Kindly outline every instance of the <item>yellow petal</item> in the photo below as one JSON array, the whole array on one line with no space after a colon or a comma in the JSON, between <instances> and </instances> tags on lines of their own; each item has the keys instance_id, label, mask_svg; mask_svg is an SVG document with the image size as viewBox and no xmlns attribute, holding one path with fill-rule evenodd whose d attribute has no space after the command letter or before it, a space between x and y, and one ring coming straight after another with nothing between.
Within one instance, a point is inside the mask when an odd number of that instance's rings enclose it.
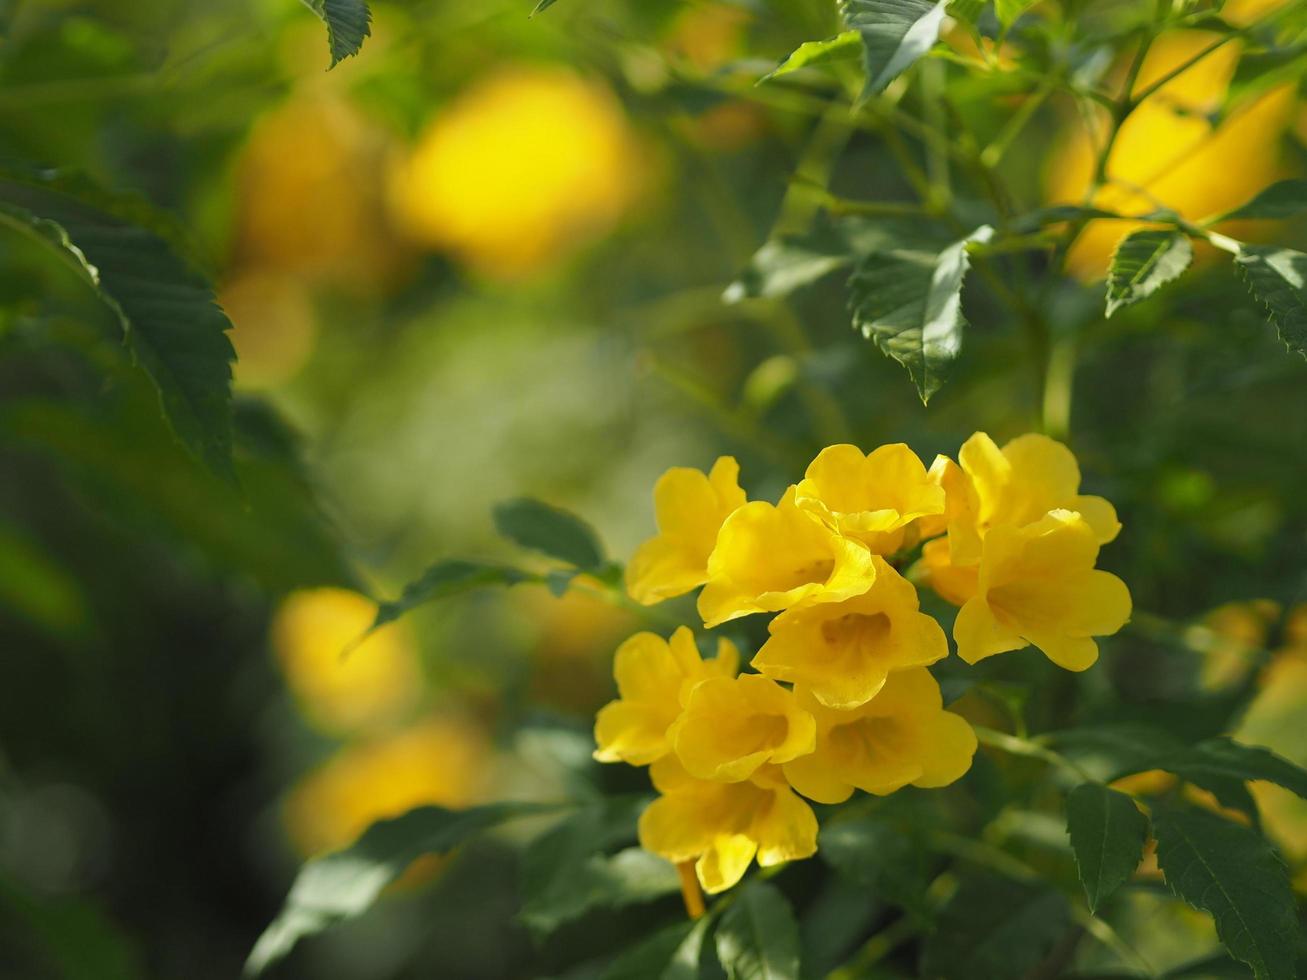
<instances>
[{"instance_id":1,"label":"yellow petal","mask_svg":"<svg viewBox=\"0 0 1307 980\"><path fill-rule=\"evenodd\" d=\"M982 523L989 522L1011 477L1011 465L993 440L985 432L976 432L961 447L958 458L960 465L973 482L979 506L979 518Z\"/></svg>"},{"instance_id":2,"label":"yellow petal","mask_svg":"<svg viewBox=\"0 0 1307 980\"><path fill-rule=\"evenodd\" d=\"M602 762L624 761L632 765L646 765L664 756L668 751L666 713L658 708L644 704L615 701L606 705L598 712L594 732L597 748L593 754L595 759Z\"/></svg>"},{"instance_id":3,"label":"yellow petal","mask_svg":"<svg viewBox=\"0 0 1307 980\"><path fill-rule=\"evenodd\" d=\"M953 633L959 657L968 664L974 664L983 659L1005 652L1020 649L1028 645L1021 635L995 618L984 596L976 596L961 607L954 624Z\"/></svg>"},{"instance_id":4,"label":"yellow petal","mask_svg":"<svg viewBox=\"0 0 1307 980\"><path fill-rule=\"evenodd\" d=\"M948 602L960 606L977 594L979 582L979 565L961 566L952 564L950 542L944 539L928 541L923 548L922 563L926 581L934 591Z\"/></svg>"},{"instance_id":5,"label":"yellow petal","mask_svg":"<svg viewBox=\"0 0 1307 980\"><path fill-rule=\"evenodd\" d=\"M716 894L731 888L742 879L757 850L757 844L748 836L737 834L716 837L696 864L696 873L701 884L707 894Z\"/></svg>"},{"instance_id":6,"label":"yellow petal","mask_svg":"<svg viewBox=\"0 0 1307 980\"><path fill-rule=\"evenodd\" d=\"M770 804L758 811L750 831L757 843L757 859L760 866L769 867L783 862L810 857L817 851L818 824L812 809L787 788L774 789Z\"/></svg>"},{"instance_id":7,"label":"yellow petal","mask_svg":"<svg viewBox=\"0 0 1307 980\"><path fill-rule=\"evenodd\" d=\"M672 793L655 799L642 813L638 822L638 835L642 847L675 863L696 859L712 845L715 835L712 828L704 820L705 807L702 795L694 791Z\"/></svg>"},{"instance_id":8,"label":"yellow petal","mask_svg":"<svg viewBox=\"0 0 1307 980\"><path fill-rule=\"evenodd\" d=\"M1093 531L1098 544L1106 544L1114 540L1122 529L1114 506L1103 497L1089 495L1078 495L1066 506L1080 514Z\"/></svg>"},{"instance_id":9,"label":"yellow petal","mask_svg":"<svg viewBox=\"0 0 1307 980\"><path fill-rule=\"evenodd\" d=\"M711 677L698 684L691 693L685 709L670 734L678 757L689 773L698 778L734 782L747 779L765 763L786 761L811 751L815 740L815 724L811 716L797 705L791 693L760 675L746 675L732 679Z\"/></svg>"},{"instance_id":10,"label":"yellow petal","mask_svg":"<svg viewBox=\"0 0 1307 980\"><path fill-rule=\"evenodd\" d=\"M978 745L974 730L963 718L950 712L942 711L927 724L923 737L924 750L921 757L924 772L913 782L917 787L934 788L948 785L960 778L969 770Z\"/></svg>"}]
</instances>

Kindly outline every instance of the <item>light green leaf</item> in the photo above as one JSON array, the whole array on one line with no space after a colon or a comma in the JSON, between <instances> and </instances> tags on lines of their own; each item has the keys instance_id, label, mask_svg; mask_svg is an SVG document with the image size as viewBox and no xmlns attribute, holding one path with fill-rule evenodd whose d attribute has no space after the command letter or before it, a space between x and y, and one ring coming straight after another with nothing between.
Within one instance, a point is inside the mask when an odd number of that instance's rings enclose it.
<instances>
[{"instance_id":1,"label":"light green leaf","mask_svg":"<svg viewBox=\"0 0 1307 980\"><path fill-rule=\"evenodd\" d=\"M499 803L463 810L451 810L434 806L420 807L396 818L375 823L349 848L311 861L302 867L277 918L260 936L244 967L248 976L261 974L268 966L285 956L301 938L315 934L341 921L358 916L371 907L383 890L421 856L446 852L488 828L519 817L546 812L556 807L527 803Z\"/></svg>"},{"instance_id":2,"label":"light green leaf","mask_svg":"<svg viewBox=\"0 0 1307 980\"><path fill-rule=\"evenodd\" d=\"M1263 190L1248 202L1220 217L1220 221L1243 219L1287 219L1307 210L1307 180L1299 179L1291 179L1278 182Z\"/></svg>"},{"instance_id":3,"label":"light green leaf","mask_svg":"<svg viewBox=\"0 0 1307 980\"><path fill-rule=\"evenodd\" d=\"M371 34L371 14L366 0L301 0L306 6L320 17L327 26L332 68L345 58L357 54L366 38Z\"/></svg>"},{"instance_id":4,"label":"light green leaf","mask_svg":"<svg viewBox=\"0 0 1307 980\"><path fill-rule=\"evenodd\" d=\"M1284 862L1255 830L1196 808L1159 803L1153 809L1153 829L1157 842L1158 863L1171 890L1186 902L1213 915L1220 939L1233 956L1252 967L1256 980L1294 980L1294 951L1300 939L1293 894Z\"/></svg>"},{"instance_id":5,"label":"light green leaf","mask_svg":"<svg viewBox=\"0 0 1307 980\"><path fill-rule=\"evenodd\" d=\"M849 30L823 40L805 42L786 58L777 68L760 78L758 84L786 75L804 68L855 58L861 53L861 34L855 30Z\"/></svg>"},{"instance_id":6,"label":"light green leaf","mask_svg":"<svg viewBox=\"0 0 1307 980\"><path fill-rule=\"evenodd\" d=\"M863 94L864 98L880 93L899 75L924 55L938 40L947 7L947 0L840 0L839 6L848 27L859 32L863 42L867 81Z\"/></svg>"},{"instance_id":7,"label":"light green leaf","mask_svg":"<svg viewBox=\"0 0 1307 980\"><path fill-rule=\"evenodd\" d=\"M230 482L235 480L232 461L231 365L235 355L226 333L230 326L207 283L178 258L167 243L151 231L110 218L59 195L0 184L0 223L29 236L55 251L115 314L128 349L156 386L164 414L181 442L213 471Z\"/></svg>"},{"instance_id":8,"label":"light green leaf","mask_svg":"<svg viewBox=\"0 0 1307 980\"><path fill-rule=\"evenodd\" d=\"M418 579L406 586L398 600L380 603L372 631L400 617L420 604L490 586L509 586L526 582L542 581L539 576L508 566L486 562L451 559L434 564Z\"/></svg>"},{"instance_id":9,"label":"light green leaf","mask_svg":"<svg viewBox=\"0 0 1307 980\"><path fill-rule=\"evenodd\" d=\"M1007 27L1014 23L1029 7L1033 6L1035 0L996 0L996 14L1002 26Z\"/></svg>"},{"instance_id":10,"label":"light green leaf","mask_svg":"<svg viewBox=\"0 0 1307 980\"><path fill-rule=\"evenodd\" d=\"M948 15L958 21L974 27L986 7L988 0L949 0L947 11Z\"/></svg>"},{"instance_id":11,"label":"light green leaf","mask_svg":"<svg viewBox=\"0 0 1307 980\"><path fill-rule=\"evenodd\" d=\"M522 547L537 551L587 571L599 570L604 564L603 551L592 528L575 515L532 498L519 498L496 505L493 512L494 523L499 533Z\"/></svg>"},{"instance_id":12,"label":"light green leaf","mask_svg":"<svg viewBox=\"0 0 1307 980\"><path fill-rule=\"evenodd\" d=\"M1240 244L1235 260L1253 294L1268 308L1271 318L1287 348L1307 358L1307 254L1286 248L1263 245Z\"/></svg>"},{"instance_id":13,"label":"light green leaf","mask_svg":"<svg viewBox=\"0 0 1307 980\"><path fill-rule=\"evenodd\" d=\"M800 973L798 928L788 901L774 886L755 880L742 888L723 916L714 937L718 957L730 980L798 980Z\"/></svg>"},{"instance_id":14,"label":"light green leaf","mask_svg":"<svg viewBox=\"0 0 1307 980\"><path fill-rule=\"evenodd\" d=\"M694 922L681 922L665 929L615 959L601 975L600 980L697 980L701 976L700 963L705 939L712 920L709 915Z\"/></svg>"},{"instance_id":15,"label":"light green leaf","mask_svg":"<svg viewBox=\"0 0 1307 980\"><path fill-rule=\"evenodd\" d=\"M1193 255L1192 245L1188 236L1180 231L1146 229L1131 233L1120 241L1112 257L1107 280L1106 316L1110 318L1119 309L1145 299L1162 286L1178 278L1190 265Z\"/></svg>"},{"instance_id":16,"label":"light green leaf","mask_svg":"<svg viewBox=\"0 0 1307 980\"><path fill-rule=\"evenodd\" d=\"M539 0L530 15L532 17L540 13L554 5L557 0Z\"/></svg>"},{"instance_id":17,"label":"light green leaf","mask_svg":"<svg viewBox=\"0 0 1307 980\"><path fill-rule=\"evenodd\" d=\"M849 282L853 326L909 371L924 404L942 385L961 348L965 320L961 310L961 290L969 264L967 246L973 242L986 242L992 237L993 229L986 225L937 253L901 249L867 256L859 264Z\"/></svg>"},{"instance_id":18,"label":"light green leaf","mask_svg":"<svg viewBox=\"0 0 1307 980\"><path fill-rule=\"evenodd\" d=\"M1081 880L1085 888L1089 907L1092 912L1122 884L1129 879L1139 864L1148 832L1148 819L1127 795L1095 783L1083 783L1069 794L1067 802L1067 827Z\"/></svg>"}]
</instances>

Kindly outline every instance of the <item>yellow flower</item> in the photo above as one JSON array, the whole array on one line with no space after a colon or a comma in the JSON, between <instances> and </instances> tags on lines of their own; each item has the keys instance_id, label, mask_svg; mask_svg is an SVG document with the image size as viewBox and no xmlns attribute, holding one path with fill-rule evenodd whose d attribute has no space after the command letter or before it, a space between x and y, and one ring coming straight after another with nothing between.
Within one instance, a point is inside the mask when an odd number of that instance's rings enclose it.
<instances>
[{"instance_id":1,"label":"yellow flower","mask_svg":"<svg viewBox=\"0 0 1307 980\"><path fill-rule=\"evenodd\" d=\"M750 613L779 611L804 601L818 602L840 601L868 590L876 572L870 551L862 543L845 538L796 505L794 487L789 489L777 507L763 501L746 503L724 521L708 563L708 581L698 600L698 611L709 628Z\"/></svg>"},{"instance_id":2,"label":"yellow flower","mask_svg":"<svg viewBox=\"0 0 1307 980\"><path fill-rule=\"evenodd\" d=\"M1186 641L1204 655L1199 674L1199 686L1206 691L1228 690L1241 683L1257 663L1258 653L1264 648L1270 628L1280 615L1281 609L1278 603L1266 598L1243 602L1226 603L1212 610L1203 617L1201 624L1186 631Z\"/></svg>"},{"instance_id":3,"label":"yellow flower","mask_svg":"<svg viewBox=\"0 0 1307 980\"><path fill-rule=\"evenodd\" d=\"M691 630L681 626L667 642L653 633L641 632L624 641L615 656L614 671L620 696L599 711L595 727L596 749L593 756L601 762L624 761L633 765L646 765L666 755L670 750L669 730L696 685L709 678L734 678L739 662L738 651L728 640L719 639L716 659L702 661Z\"/></svg>"},{"instance_id":4,"label":"yellow flower","mask_svg":"<svg viewBox=\"0 0 1307 980\"><path fill-rule=\"evenodd\" d=\"M639 546L628 566L626 576L628 593L638 602L649 605L690 591L708 581L707 563L722 524L730 514L745 503L746 498L738 483L739 466L732 456L719 457L706 477L700 470L678 467L670 469L660 477L654 488L655 513L660 534Z\"/></svg>"},{"instance_id":5,"label":"yellow flower","mask_svg":"<svg viewBox=\"0 0 1307 980\"><path fill-rule=\"evenodd\" d=\"M1215 49L1148 98L1123 121L1107 165L1108 183L1093 196L1091 204L1118 213L1135 216L1168 207L1192 221L1233 208L1282 175L1279 145L1294 106L1293 86L1281 85L1218 116L1241 54L1241 42L1236 40ZM1106 134L1106 111L1100 111L1092 137L1078 119L1056 143L1059 151L1049 167L1048 196L1051 203L1081 204L1092 183L1098 151ZM1139 221L1099 221L1091 222L1073 245L1067 260L1068 269L1084 280L1102 278L1119 239L1143 226ZM1199 31L1172 31L1157 37L1150 48L1135 87L1136 94L1212 45L1220 35Z\"/></svg>"},{"instance_id":6,"label":"yellow flower","mask_svg":"<svg viewBox=\"0 0 1307 980\"><path fill-rule=\"evenodd\" d=\"M792 693L764 676L749 674L733 678L711 677L697 684L689 693L684 709L668 734L681 764L694 778L734 782L747 779L767 763L785 763L814 749L814 723L810 714L799 708Z\"/></svg>"},{"instance_id":7,"label":"yellow flower","mask_svg":"<svg viewBox=\"0 0 1307 980\"><path fill-rule=\"evenodd\" d=\"M392 175L390 198L398 222L417 243L449 250L484 276L514 279L530 273L607 232L636 198L640 157L621 106L606 88L563 69L519 68L499 73L467 90L433 120L408 159Z\"/></svg>"},{"instance_id":8,"label":"yellow flower","mask_svg":"<svg viewBox=\"0 0 1307 980\"><path fill-rule=\"evenodd\" d=\"M874 582L866 593L840 602L796 606L778 616L769 624L770 637L752 661L754 667L769 677L803 686L822 704L834 708L853 708L877 696L891 672L931 664L947 656L949 650L944 632L933 617L920 613L916 589L881 558L876 557Z\"/></svg>"},{"instance_id":9,"label":"yellow flower","mask_svg":"<svg viewBox=\"0 0 1307 980\"><path fill-rule=\"evenodd\" d=\"M980 539L979 522L980 500L973 480L956 462L946 456L938 455L929 470L929 479L943 490L945 499L944 511L940 514L925 516L918 521L918 533L922 539L948 533L948 551L952 562L959 565L971 565L980 561Z\"/></svg>"},{"instance_id":10,"label":"yellow flower","mask_svg":"<svg viewBox=\"0 0 1307 980\"><path fill-rule=\"evenodd\" d=\"M824 706L804 688L797 689L800 702L814 715L817 725L816 751L783 766L785 775L795 790L815 801L832 804L846 801L856 789L883 796L909 784L925 788L946 786L961 777L970 767L978 742L970 725L959 716L944 710L939 686L924 668L893 673L877 696L854 710L841 711Z\"/></svg>"},{"instance_id":11,"label":"yellow flower","mask_svg":"<svg viewBox=\"0 0 1307 980\"><path fill-rule=\"evenodd\" d=\"M984 541L984 552L979 569L977 594L960 609L953 630L960 657L968 663L1033 644L1058 665L1072 671L1085 670L1098 659L1098 647L1092 637L1115 633L1129 619L1132 601L1125 585L1118 577L1094 568L1099 549L1094 531L1080 514L1059 509L1024 527L999 526L991 528Z\"/></svg>"},{"instance_id":12,"label":"yellow flower","mask_svg":"<svg viewBox=\"0 0 1307 980\"><path fill-rule=\"evenodd\" d=\"M662 795L644 811L638 823L641 846L677 864L695 860L698 879L707 893L722 892L738 882L754 859L763 867L812 856L816 851L818 825L811 808L791 791L777 766L765 766L746 781L726 783L693 779L669 757L651 767L653 782Z\"/></svg>"},{"instance_id":13,"label":"yellow flower","mask_svg":"<svg viewBox=\"0 0 1307 980\"><path fill-rule=\"evenodd\" d=\"M292 593L280 606L271 625L271 644L289 685L308 721L324 732L341 734L374 727L393 720L412 706L421 690L421 677L413 643L401 624L390 624L370 635L360 646L341 656L374 622L377 605L362 595L334 587Z\"/></svg>"},{"instance_id":14,"label":"yellow flower","mask_svg":"<svg viewBox=\"0 0 1307 980\"><path fill-rule=\"evenodd\" d=\"M961 467L971 479L977 496L977 522L981 535L996 525L1019 527L1038 521L1051 510L1064 509L1078 512L1092 530L1098 544L1108 543L1118 535L1120 527L1113 505L1102 497L1080 495L1081 474L1075 457L1065 445L1040 434L1026 434L1010 441L1000 449L986 433L977 432L963 444L959 456Z\"/></svg>"},{"instance_id":15,"label":"yellow flower","mask_svg":"<svg viewBox=\"0 0 1307 980\"><path fill-rule=\"evenodd\" d=\"M951 539L939 538L927 542L923 548L921 562L919 568L927 584L941 597L954 605L961 606L974 596L978 589L979 564L954 564L950 554Z\"/></svg>"},{"instance_id":16,"label":"yellow flower","mask_svg":"<svg viewBox=\"0 0 1307 980\"><path fill-rule=\"evenodd\" d=\"M877 554L890 554L902 546L906 526L922 516L944 514L945 494L943 488L931 480L924 465L910 448L901 443L884 445L865 455L856 446L845 444L825 448L810 465L796 492L797 505L824 518L843 534L861 541Z\"/></svg>"},{"instance_id":17,"label":"yellow flower","mask_svg":"<svg viewBox=\"0 0 1307 980\"><path fill-rule=\"evenodd\" d=\"M346 846L375 821L400 815L417 806L435 804L450 807L465 807L481 798L492 753L482 732L461 720L432 718L393 736L346 748L304 779L292 790L285 804L284 817L289 834L300 853L310 856Z\"/></svg>"}]
</instances>

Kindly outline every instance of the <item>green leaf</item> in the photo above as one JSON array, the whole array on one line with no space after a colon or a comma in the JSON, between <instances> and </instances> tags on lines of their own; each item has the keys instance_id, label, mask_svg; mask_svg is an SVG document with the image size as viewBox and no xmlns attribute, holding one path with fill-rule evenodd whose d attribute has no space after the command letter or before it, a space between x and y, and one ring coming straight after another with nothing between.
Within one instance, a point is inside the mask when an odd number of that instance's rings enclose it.
<instances>
[{"instance_id":1,"label":"green leaf","mask_svg":"<svg viewBox=\"0 0 1307 980\"><path fill-rule=\"evenodd\" d=\"M969 264L967 246L973 242L986 242L992 237L993 229L984 225L967 237L936 253L902 249L868 256L861 261L850 280L850 302L854 327L909 371L924 404L942 385L960 351L965 320L961 311L961 290Z\"/></svg>"},{"instance_id":2,"label":"green leaf","mask_svg":"<svg viewBox=\"0 0 1307 980\"><path fill-rule=\"evenodd\" d=\"M495 505L493 513L494 523L499 533L522 547L537 551L587 571L599 570L604 564L603 552L594 532L588 524L571 513L531 498L520 498Z\"/></svg>"},{"instance_id":3,"label":"green leaf","mask_svg":"<svg viewBox=\"0 0 1307 980\"><path fill-rule=\"evenodd\" d=\"M1307 771L1263 747L1240 744L1225 736L1204 741L1160 760L1157 766L1173 773L1181 778L1203 786L1213 780L1234 780L1241 783L1250 780L1268 781L1289 790L1307 800Z\"/></svg>"},{"instance_id":4,"label":"green leaf","mask_svg":"<svg viewBox=\"0 0 1307 980\"><path fill-rule=\"evenodd\" d=\"M371 631L397 619L419 605L432 601L490 586L509 586L521 583L542 581L539 576L508 566L486 562L452 559L439 562L428 569L418 579L406 586L398 599L380 604Z\"/></svg>"},{"instance_id":5,"label":"green leaf","mask_svg":"<svg viewBox=\"0 0 1307 980\"><path fill-rule=\"evenodd\" d=\"M1121 240L1112 257L1107 280L1106 316L1110 318L1120 308L1136 303L1151 295L1162 286L1178 278L1190 265L1193 255L1192 245L1188 236L1180 231L1146 229L1131 233Z\"/></svg>"},{"instance_id":6,"label":"green leaf","mask_svg":"<svg viewBox=\"0 0 1307 980\"><path fill-rule=\"evenodd\" d=\"M553 6L557 0L539 0L532 12L529 16L534 16Z\"/></svg>"},{"instance_id":7,"label":"green leaf","mask_svg":"<svg viewBox=\"0 0 1307 980\"><path fill-rule=\"evenodd\" d=\"M949 0L947 7L947 12L950 17L963 23L974 27L981 16L989 0Z\"/></svg>"},{"instance_id":8,"label":"green leaf","mask_svg":"<svg viewBox=\"0 0 1307 980\"><path fill-rule=\"evenodd\" d=\"M798 927L788 902L774 886L755 880L742 888L723 916L715 934L715 941L718 957L730 980L798 980L800 975Z\"/></svg>"},{"instance_id":9,"label":"green leaf","mask_svg":"<svg viewBox=\"0 0 1307 980\"><path fill-rule=\"evenodd\" d=\"M866 888L871 895L889 904L897 906L920 918L928 916L926 893L930 881L927 850L912 834L910 828L872 816L832 820L822 828L819 854L823 860L839 873Z\"/></svg>"},{"instance_id":10,"label":"green leaf","mask_svg":"<svg viewBox=\"0 0 1307 980\"><path fill-rule=\"evenodd\" d=\"M856 58L862 50L861 44L862 40L861 34L855 30L849 30L823 40L805 42L787 57L777 68L760 78L758 84L786 75L804 68Z\"/></svg>"},{"instance_id":11,"label":"green leaf","mask_svg":"<svg viewBox=\"0 0 1307 980\"><path fill-rule=\"evenodd\" d=\"M1019 881L987 874L966 877L939 916L936 932L926 939L922 960L922 975L930 977L965 977L969 980L1009 980L1025 976L1043 961L1055 944L1064 936L1070 923L1066 898L1050 885Z\"/></svg>"},{"instance_id":12,"label":"green leaf","mask_svg":"<svg viewBox=\"0 0 1307 980\"><path fill-rule=\"evenodd\" d=\"M1290 249L1275 246L1240 244L1235 260L1253 294L1268 308L1271 318L1287 348L1307 358L1307 254Z\"/></svg>"},{"instance_id":13,"label":"green leaf","mask_svg":"<svg viewBox=\"0 0 1307 980\"><path fill-rule=\"evenodd\" d=\"M1092 912L1123 883L1129 879L1141 860L1149 825L1147 818L1128 796L1096 783L1082 783L1069 794L1067 804L1067 826L1079 873Z\"/></svg>"},{"instance_id":14,"label":"green leaf","mask_svg":"<svg viewBox=\"0 0 1307 980\"><path fill-rule=\"evenodd\" d=\"M365 0L300 0L320 17L327 26L332 68L344 59L358 53L364 41L371 33L371 13Z\"/></svg>"},{"instance_id":15,"label":"green leaf","mask_svg":"<svg viewBox=\"0 0 1307 980\"><path fill-rule=\"evenodd\" d=\"M23 938L32 940L48 963L56 967L62 980L134 980L145 976L138 950L100 910L97 906L76 898L39 896L19 887L17 883L0 876L0 906L7 911L7 919L21 924ZM18 972L23 959L14 962L15 950L7 949L4 961L7 976L47 976L45 972L34 973Z\"/></svg>"},{"instance_id":16,"label":"green leaf","mask_svg":"<svg viewBox=\"0 0 1307 980\"><path fill-rule=\"evenodd\" d=\"M447 852L485 829L516 818L550 811L555 807L528 803L499 803L463 810L451 810L435 806L422 806L396 818L375 823L349 848L311 861L302 867L277 918L260 936L244 967L250 977L262 973L268 966L285 956L301 938L315 934L345 919L356 917L371 907L383 890L422 855Z\"/></svg>"},{"instance_id":17,"label":"green leaf","mask_svg":"<svg viewBox=\"0 0 1307 980\"><path fill-rule=\"evenodd\" d=\"M681 922L664 929L615 959L601 975L600 980L698 980L702 974L700 964L704 943L711 921L711 916L705 916L694 922Z\"/></svg>"},{"instance_id":18,"label":"green leaf","mask_svg":"<svg viewBox=\"0 0 1307 980\"><path fill-rule=\"evenodd\" d=\"M1285 864L1266 841L1252 829L1196 808L1159 803L1153 809L1153 829L1157 842L1158 862L1170 890L1189 904L1213 914L1220 939L1233 956L1251 966L1257 980L1291 980L1295 976L1294 950L1300 939L1294 899Z\"/></svg>"},{"instance_id":19,"label":"green leaf","mask_svg":"<svg viewBox=\"0 0 1307 980\"><path fill-rule=\"evenodd\" d=\"M1029 7L1033 6L1035 0L996 0L996 13L1001 25L1006 28L1015 22Z\"/></svg>"},{"instance_id":20,"label":"green leaf","mask_svg":"<svg viewBox=\"0 0 1307 980\"><path fill-rule=\"evenodd\" d=\"M112 311L121 328L126 345L156 387L165 416L181 442L219 476L234 482L232 456L231 365L235 355L226 333L230 326L207 283L181 260L164 240L149 230L123 223L59 195L0 184L0 223L25 233L55 251Z\"/></svg>"},{"instance_id":21,"label":"green leaf","mask_svg":"<svg viewBox=\"0 0 1307 980\"><path fill-rule=\"evenodd\" d=\"M840 0L839 6L848 27L858 31L862 38L867 75L863 98L880 93L899 75L924 55L938 40L947 7L947 0Z\"/></svg>"},{"instance_id":22,"label":"green leaf","mask_svg":"<svg viewBox=\"0 0 1307 980\"><path fill-rule=\"evenodd\" d=\"M1106 783L1119 777L1155 768L1157 760L1176 753L1183 748L1183 742L1163 730L1142 724L1125 722L1058 730L1042 736L1041 741L1097 773L1102 771Z\"/></svg>"},{"instance_id":23,"label":"green leaf","mask_svg":"<svg viewBox=\"0 0 1307 980\"><path fill-rule=\"evenodd\" d=\"M1243 219L1287 219L1307 210L1307 180L1299 179L1291 179L1278 182L1263 190L1245 204L1221 216L1220 221Z\"/></svg>"}]
</instances>

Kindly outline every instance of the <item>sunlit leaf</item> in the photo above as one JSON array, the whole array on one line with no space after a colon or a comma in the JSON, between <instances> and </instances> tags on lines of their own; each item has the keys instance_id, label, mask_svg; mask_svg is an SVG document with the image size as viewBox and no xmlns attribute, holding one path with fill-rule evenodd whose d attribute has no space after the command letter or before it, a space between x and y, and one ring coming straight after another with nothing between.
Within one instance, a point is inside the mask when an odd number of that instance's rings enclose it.
<instances>
[{"instance_id":1,"label":"sunlit leaf","mask_svg":"<svg viewBox=\"0 0 1307 980\"><path fill-rule=\"evenodd\" d=\"M864 98L880 93L897 77L925 54L938 40L947 7L947 0L840 0L839 6L848 27L859 32L862 38L867 75Z\"/></svg>"},{"instance_id":2,"label":"sunlit leaf","mask_svg":"<svg viewBox=\"0 0 1307 980\"><path fill-rule=\"evenodd\" d=\"M1004 27L1009 26L1015 22L1029 7L1033 6L1036 0L996 0L995 6L998 19Z\"/></svg>"},{"instance_id":3,"label":"sunlit leaf","mask_svg":"<svg viewBox=\"0 0 1307 980\"><path fill-rule=\"evenodd\" d=\"M804 68L856 58L861 52L861 34L855 30L849 30L823 40L805 42L787 57L778 67L761 78L760 83L786 75Z\"/></svg>"},{"instance_id":4,"label":"sunlit leaf","mask_svg":"<svg viewBox=\"0 0 1307 980\"><path fill-rule=\"evenodd\" d=\"M421 604L491 586L506 586L541 580L539 576L508 566L494 563L452 559L435 563L416 580L407 585L398 599L381 603L372 629L376 629L400 617Z\"/></svg>"},{"instance_id":5,"label":"sunlit leaf","mask_svg":"<svg viewBox=\"0 0 1307 980\"><path fill-rule=\"evenodd\" d=\"M1192 245L1187 234L1177 231L1146 229L1131 233L1121 240L1112 256L1107 281L1106 317L1111 317L1117 310L1145 299L1164 285L1178 278L1190 265L1193 255Z\"/></svg>"},{"instance_id":6,"label":"sunlit leaf","mask_svg":"<svg viewBox=\"0 0 1307 980\"><path fill-rule=\"evenodd\" d=\"M300 0L321 18L327 27L332 67L344 59L358 53L364 41L371 33L371 14L366 0Z\"/></svg>"},{"instance_id":7,"label":"sunlit leaf","mask_svg":"<svg viewBox=\"0 0 1307 980\"><path fill-rule=\"evenodd\" d=\"M1140 861L1148 830L1148 819L1128 796L1096 783L1083 783L1069 794L1067 802L1067 827L1081 880L1085 888L1089 907L1092 912L1133 874Z\"/></svg>"},{"instance_id":8,"label":"sunlit leaf","mask_svg":"<svg viewBox=\"0 0 1307 980\"><path fill-rule=\"evenodd\" d=\"M798 927L788 901L774 886L754 880L743 887L736 895L734 901L723 915L715 933L715 941L718 957L730 980L798 980L800 975Z\"/></svg>"},{"instance_id":9,"label":"sunlit leaf","mask_svg":"<svg viewBox=\"0 0 1307 980\"><path fill-rule=\"evenodd\" d=\"M1287 248L1265 245L1241 244L1235 259L1252 293L1268 308L1271 318L1287 348L1307 358L1307 254Z\"/></svg>"},{"instance_id":10,"label":"sunlit leaf","mask_svg":"<svg viewBox=\"0 0 1307 980\"><path fill-rule=\"evenodd\" d=\"M601 975L600 980L698 980L703 974L699 966L706 936L712 921L709 917L704 917L695 922L681 922L665 929L615 959Z\"/></svg>"},{"instance_id":11,"label":"sunlit leaf","mask_svg":"<svg viewBox=\"0 0 1307 980\"><path fill-rule=\"evenodd\" d=\"M1299 179L1291 179L1275 183L1263 190L1246 203L1222 216L1220 220L1263 219L1287 219L1307 210L1307 180Z\"/></svg>"}]
</instances>

